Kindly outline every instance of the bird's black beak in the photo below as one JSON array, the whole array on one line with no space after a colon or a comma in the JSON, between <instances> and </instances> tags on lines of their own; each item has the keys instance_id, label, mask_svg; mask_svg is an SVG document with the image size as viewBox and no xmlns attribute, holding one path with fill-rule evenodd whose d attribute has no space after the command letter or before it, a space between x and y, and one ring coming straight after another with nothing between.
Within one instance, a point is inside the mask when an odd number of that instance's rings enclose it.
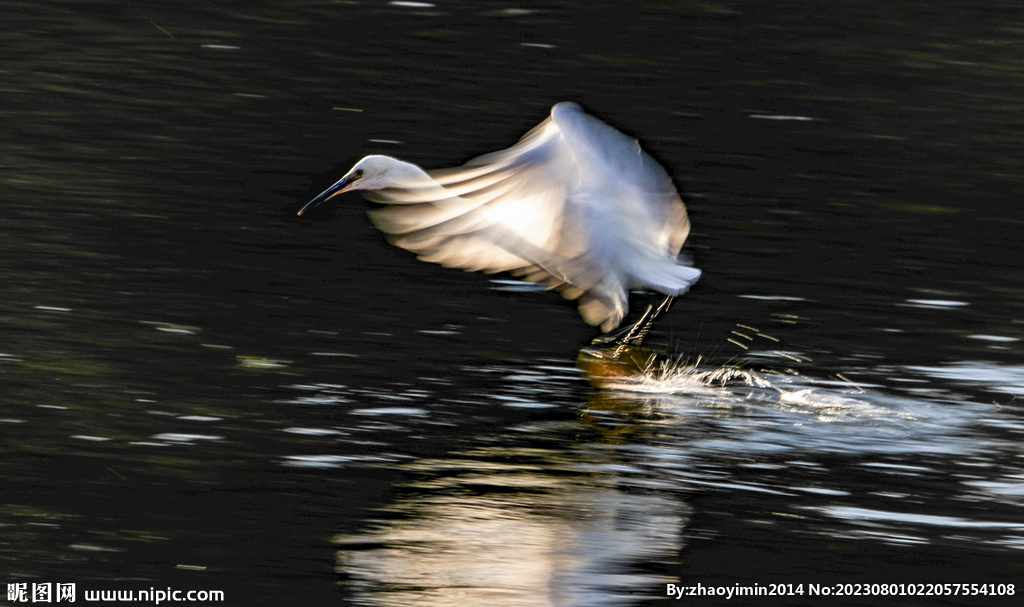
<instances>
[{"instance_id":1,"label":"bird's black beak","mask_svg":"<svg viewBox=\"0 0 1024 607\"><path fill-rule=\"evenodd\" d=\"M347 190L350 186L358 177L350 174L344 177L308 203L297 213L300 216L309 209L317 206L321 203Z\"/></svg>"}]
</instances>

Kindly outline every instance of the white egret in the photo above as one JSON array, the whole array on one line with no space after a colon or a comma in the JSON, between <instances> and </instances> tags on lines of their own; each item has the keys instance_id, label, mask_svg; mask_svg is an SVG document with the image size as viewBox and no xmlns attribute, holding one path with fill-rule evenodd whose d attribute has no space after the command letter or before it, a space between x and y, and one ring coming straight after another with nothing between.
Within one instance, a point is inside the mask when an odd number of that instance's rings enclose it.
<instances>
[{"instance_id":1,"label":"white egret","mask_svg":"<svg viewBox=\"0 0 1024 607\"><path fill-rule=\"evenodd\" d=\"M387 234L391 243L417 254L419 259L469 271L505 272L557 290L568 299L578 299L582 319L608 333L619 325L628 310L628 290L639 288L650 289L667 295L657 310L649 307L643 318L616 340L629 340L638 345L656 315L667 308L672 298L690 289L702 272L679 261L679 252L691 228L684 205L666 171L639 147L638 142L589 115L574 103L565 102L554 105L551 115L510 148L475 158L459 168L426 171L415 165L388 156L372 155L361 159L345 176L302 208L299 214L345 191L364 190L367 197L386 206L370 212L374 225Z\"/></svg>"}]
</instances>

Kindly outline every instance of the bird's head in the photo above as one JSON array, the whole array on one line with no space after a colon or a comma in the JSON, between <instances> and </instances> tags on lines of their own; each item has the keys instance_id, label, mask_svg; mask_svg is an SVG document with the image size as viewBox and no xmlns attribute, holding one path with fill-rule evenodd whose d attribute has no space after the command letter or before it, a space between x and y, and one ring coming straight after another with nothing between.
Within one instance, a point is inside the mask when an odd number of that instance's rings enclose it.
<instances>
[{"instance_id":1,"label":"bird's head","mask_svg":"<svg viewBox=\"0 0 1024 607\"><path fill-rule=\"evenodd\" d=\"M373 190L382 189L397 184L402 175L403 170L408 164L391 157L380 155L371 155L365 157L355 164L341 179L308 203L299 211L298 215L341 193L352 190Z\"/></svg>"}]
</instances>

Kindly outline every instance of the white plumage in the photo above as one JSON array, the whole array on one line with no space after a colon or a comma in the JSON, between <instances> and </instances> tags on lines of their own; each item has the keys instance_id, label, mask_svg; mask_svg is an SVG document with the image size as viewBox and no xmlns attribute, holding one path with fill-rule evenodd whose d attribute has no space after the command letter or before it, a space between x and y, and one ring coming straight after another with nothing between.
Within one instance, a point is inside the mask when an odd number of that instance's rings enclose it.
<instances>
[{"instance_id":1,"label":"white plumage","mask_svg":"<svg viewBox=\"0 0 1024 607\"><path fill-rule=\"evenodd\" d=\"M457 168L426 171L413 164L378 155L364 157L344 177L303 208L299 213L346 190L364 190L369 199L387 205L369 213L376 226L388 235L391 243L417 254L422 260L471 271L506 272L557 290L569 299L577 299L583 320L608 332L618 326L628 310L628 289L649 288L674 297L688 290L702 273L677 259L690 228L685 207L665 170L640 148L639 143L584 112L576 103L556 104L548 117L509 149L480 156Z\"/></svg>"}]
</instances>

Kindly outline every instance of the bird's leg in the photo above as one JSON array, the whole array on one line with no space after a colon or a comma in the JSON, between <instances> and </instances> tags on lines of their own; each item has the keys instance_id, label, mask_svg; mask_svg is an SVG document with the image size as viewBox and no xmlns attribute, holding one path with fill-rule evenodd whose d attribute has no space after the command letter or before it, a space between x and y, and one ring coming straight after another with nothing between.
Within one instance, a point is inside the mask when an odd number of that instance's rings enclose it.
<instances>
[{"instance_id":1,"label":"bird's leg","mask_svg":"<svg viewBox=\"0 0 1024 607\"><path fill-rule=\"evenodd\" d=\"M668 310L675 296L667 295L659 305L652 310L652 306L649 304L647 310L640 320L631 327L630 330L623 340L628 345L633 346L637 346L641 345L642 341L653 326L654 320L663 312Z\"/></svg>"},{"instance_id":2,"label":"bird's leg","mask_svg":"<svg viewBox=\"0 0 1024 607\"><path fill-rule=\"evenodd\" d=\"M601 336L592 341L592 345L596 345L614 349L613 356L617 356L628 347L640 346L643 340L651 328L657 316L668 310L675 297L668 294L656 309L653 305L648 305L646 310L638 321L629 327L609 335Z\"/></svg>"},{"instance_id":3,"label":"bird's leg","mask_svg":"<svg viewBox=\"0 0 1024 607\"><path fill-rule=\"evenodd\" d=\"M665 299L659 305L655 313L655 316L669 309L671 305L675 298L675 296L670 295L666 295Z\"/></svg>"}]
</instances>

